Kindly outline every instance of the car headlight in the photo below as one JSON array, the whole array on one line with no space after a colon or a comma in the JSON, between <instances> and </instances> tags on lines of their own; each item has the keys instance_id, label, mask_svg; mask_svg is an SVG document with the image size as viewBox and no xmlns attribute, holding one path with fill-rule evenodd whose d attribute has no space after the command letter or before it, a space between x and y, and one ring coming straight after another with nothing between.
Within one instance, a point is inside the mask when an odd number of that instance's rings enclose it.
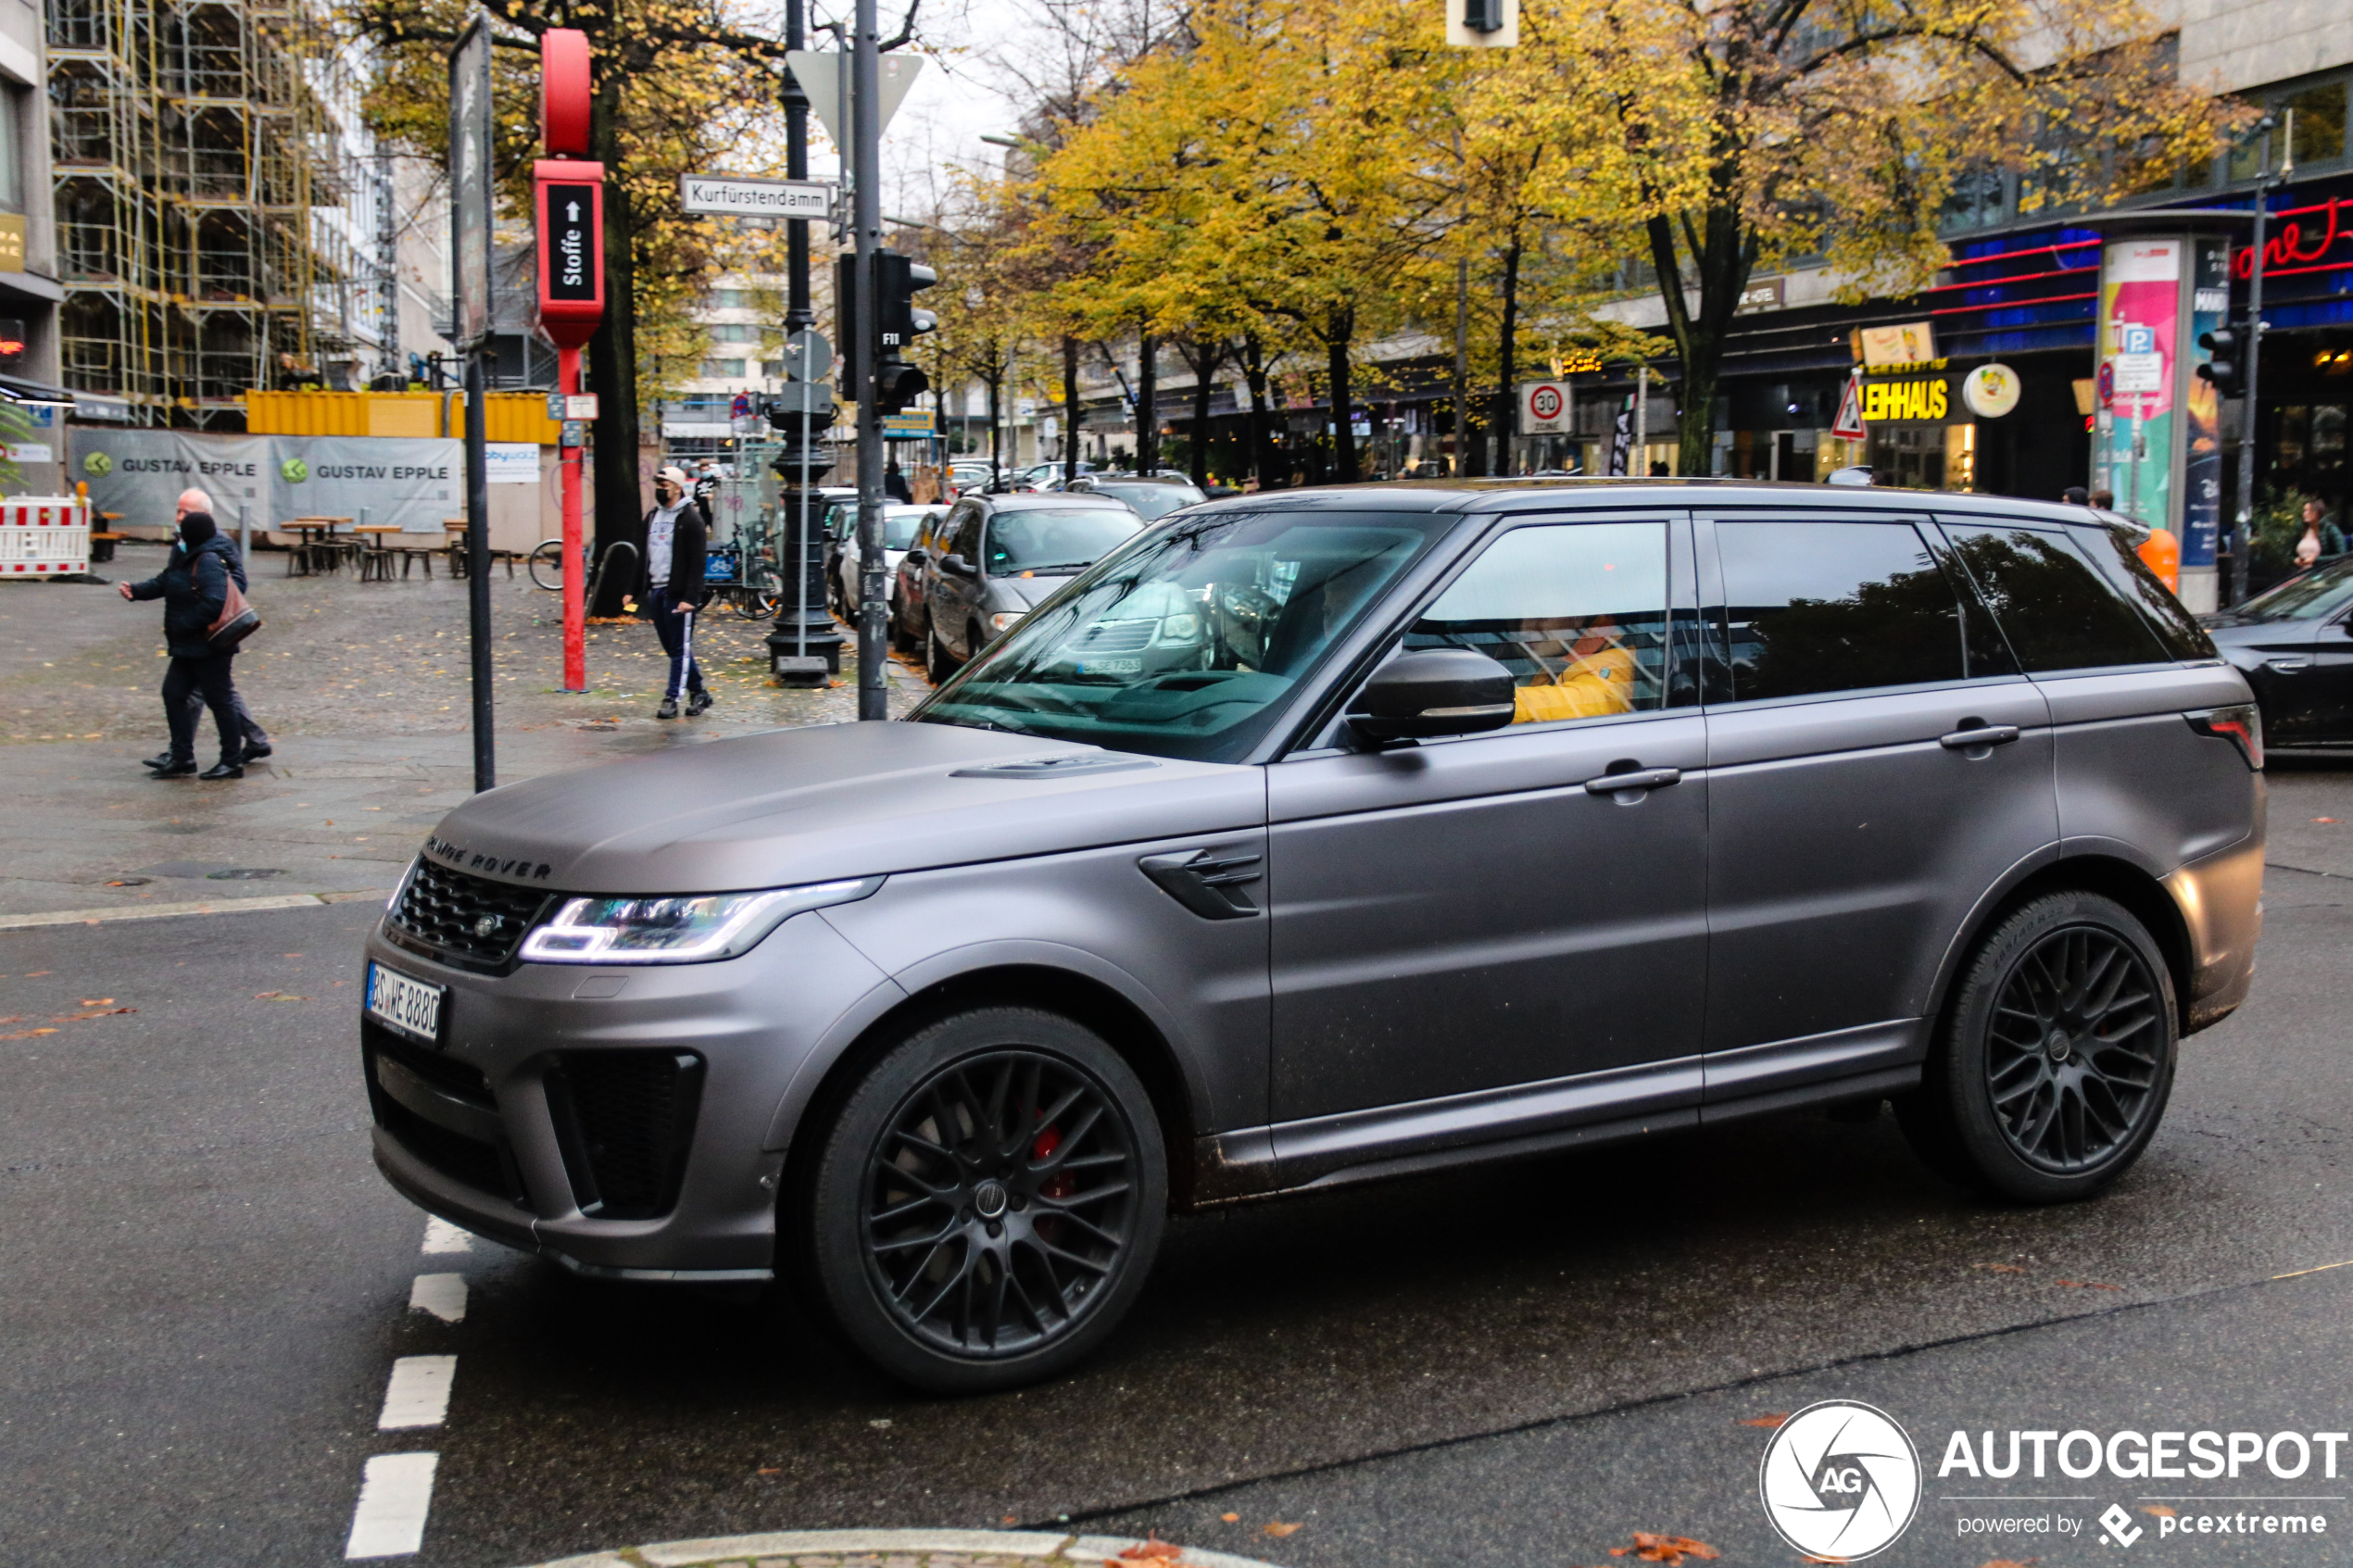
<instances>
[{"instance_id":1,"label":"car headlight","mask_svg":"<svg viewBox=\"0 0 2353 1568\"><path fill-rule=\"evenodd\" d=\"M1006 631L1025 618L1026 611L996 612L989 617L989 623L992 633L1000 633Z\"/></svg>"},{"instance_id":2,"label":"car headlight","mask_svg":"<svg viewBox=\"0 0 2353 1568\"><path fill-rule=\"evenodd\" d=\"M567 899L551 919L528 933L519 954L526 961L609 965L696 962L732 958L749 950L786 918L806 910L861 899L879 889L886 878L875 876L760 892L641 897L588 897Z\"/></svg>"},{"instance_id":3,"label":"car headlight","mask_svg":"<svg viewBox=\"0 0 2353 1568\"><path fill-rule=\"evenodd\" d=\"M1201 616L1188 612L1170 615L1163 620L1155 641L1163 645L1191 643L1199 640L1201 633Z\"/></svg>"}]
</instances>

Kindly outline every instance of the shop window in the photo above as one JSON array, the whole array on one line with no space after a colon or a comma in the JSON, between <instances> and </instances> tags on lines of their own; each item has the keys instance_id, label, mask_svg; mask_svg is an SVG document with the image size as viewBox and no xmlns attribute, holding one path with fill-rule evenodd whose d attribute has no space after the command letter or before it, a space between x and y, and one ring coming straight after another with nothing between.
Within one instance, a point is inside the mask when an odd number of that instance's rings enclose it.
<instances>
[{"instance_id":1,"label":"shop window","mask_svg":"<svg viewBox=\"0 0 2353 1568\"><path fill-rule=\"evenodd\" d=\"M2281 107L2295 114L2291 144L2295 162L2299 165L2342 158L2347 153L2347 82L2341 81L2304 91L2286 99Z\"/></svg>"},{"instance_id":2,"label":"shop window","mask_svg":"<svg viewBox=\"0 0 2353 1568\"><path fill-rule=\"evenodd\" d=\"M1873 470L1875 483L1903 488L1937 490L1945 488L1947 473L1946 427L1940 425L1881 425L1869 430L1868 464Z\"/></svg>"},{"instance_id":3,"label":"shop window","mask_svg":"<svg viewBox=\"0 0 2353 1568\"><path fill-rule=\"evenodd\" d=\"M22 90L13 85L0 84L0 208L12 212L23 212L25 183L22 163L24 151L20 119L23 110Z\"/></svg>"}]
</instances>

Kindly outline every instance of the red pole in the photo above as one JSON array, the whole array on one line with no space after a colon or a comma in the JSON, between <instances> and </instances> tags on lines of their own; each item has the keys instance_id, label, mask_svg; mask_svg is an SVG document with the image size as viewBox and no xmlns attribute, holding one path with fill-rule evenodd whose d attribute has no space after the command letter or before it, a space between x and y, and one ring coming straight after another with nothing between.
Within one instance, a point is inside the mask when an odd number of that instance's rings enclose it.
<instances>
[{"instance_id":1,"label":"red pole","mask_svg":"<svg viewBox=\"0 0 2353 1568\"><path fill-rule=\"evenodd\" d=\"M582 445L560 447L563 617L563 689L570 694L585 692L585 558L582 502ZM558 346L558 384L567 396L578 390L581 361L580 346Z\"/></svg>"}]
</instances>

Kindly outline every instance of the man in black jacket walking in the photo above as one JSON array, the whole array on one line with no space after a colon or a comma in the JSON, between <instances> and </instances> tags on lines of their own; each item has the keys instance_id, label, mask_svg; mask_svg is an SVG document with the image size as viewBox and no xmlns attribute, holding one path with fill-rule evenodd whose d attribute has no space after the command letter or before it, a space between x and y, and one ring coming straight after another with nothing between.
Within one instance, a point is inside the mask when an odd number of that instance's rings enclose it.
<instances>
[{"instance_id":1,"label":"man in black jacket walking","mask_svg":"<svg viewBox=\"0 0 2353 1568\"><path fill-rule=\"evenodd\" d=\"M242 734L242 759L248 762L271 757L274 747L270 736L253 717L241 690L235 687L232 679L232 704ZM223 530L215 534L226 546L228 572L242 593L250 589L244 558L236 541ZM212 504L208 493L193 487L182 493L177 501L174 526L192 512L211 513ZM202 693L192 689L187 699L193 722L197 719L206 702ZM162 770L172 763L170 748L145 763L150 769Z\"/></svg>"},{"instance_id":2,"label":"man in black jacket walking","mask_svg":"<svg viewBox=\"0 0 2353 1568\"><path fill-rule=\"evenodd\" d=\"M163 780L197 774L194 755L195 715L190 697L197 693L212 712L220 738L220 761L199 776L208 781L243 777L242 734L235 713L231 667L234 652L215 652L208 636L228 598L232 546L219 534L209 512L190 511L179 518L177 542L161 572L145 582L118 585L125 600L164 599L167 646L170 659L161 691L170 739L169 763L151 774Z\"/></svg>"},{"instance_id":3,"label":"man in black jacket walking","mask_svg":"<svg viewBox=\"0 0 2353 1568\"><path fill-rule=\"evenodd\" d=\"M656 508L646 518L647 544L641 594L671 666L664 696L654 716L667 721L679 717L681 696L686 698L686 713L691 717L708 710L712 701L692 651L693 617L706 597L707 523L701 511L687 495L688 482L681 467L664 466L655 477Z\"/></svg>"}]
</instances>

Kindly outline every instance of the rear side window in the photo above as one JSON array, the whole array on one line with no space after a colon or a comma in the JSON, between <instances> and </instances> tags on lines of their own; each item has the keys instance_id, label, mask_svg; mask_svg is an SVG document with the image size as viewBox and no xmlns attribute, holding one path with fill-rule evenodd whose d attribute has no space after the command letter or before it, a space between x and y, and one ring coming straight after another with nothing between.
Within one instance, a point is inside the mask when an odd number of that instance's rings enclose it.
<instances>
[{"instance_id":1,"label":"rear side window","mask_svg":"<svg viewBox=\"0 0 2353 1568\"><path fill-rule=\"evenodd\" d=\"M1656 521L1522 526L1498 538L1409 630L1406 648L1461 647L1481 652L1504 664L1515 675L1515 724L1601 717L1664 707L1667 684L1667 524Z\"/></svg>"},{"instance_id":2,"label":"rear side window","mask_svg":"<svg viewBox=\"0 0 2353 1568\"><path fill-rule=\"evenodd\" d=\"M1746 701L1963 679L1969 674L1958 596L1915 528L1903 522L1718 520L1715 529L1725 598L1719 652L1730 667L1730 701Z\"/></svg>"},{"instance_id":3,"label":"rear side window","mask_svg":"<svg viewBox=\"0 0 2353 1568\"><path fill-rule=\"evenodd\" d=\"M2208 637L2183 605L2144 561L2129 541L2114 531L2105 528L2070 529L2070 535L2113 586L2135 602L2172 658L2187 660L2208 659L2220 657Z\"/></svg>"},{"instance_id":4,"label":"rear side window","mask_svg":"<svg viewBox=\"0 0 2353 1568\"><path fill-rule=\"evenodd\" d=\"M2134 604L2091 565L2073 540L2061 532L2001 525L1947 522L1944 531L1995 616L2024 670L2040 672L2171 661L2173 658Z\"/></svg>"}]
</instances>

